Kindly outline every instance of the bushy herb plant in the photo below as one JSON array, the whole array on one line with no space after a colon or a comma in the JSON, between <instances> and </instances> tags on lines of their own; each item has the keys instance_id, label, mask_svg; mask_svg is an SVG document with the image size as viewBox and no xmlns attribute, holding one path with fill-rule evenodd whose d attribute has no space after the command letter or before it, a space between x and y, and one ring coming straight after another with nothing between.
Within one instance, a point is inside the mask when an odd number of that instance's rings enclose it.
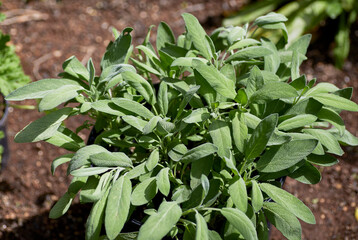
<instances>
[{"instance_id":1,"label":"bushy herb plant","mask_svg":"<svg viewBox=\"0 0 358 240\"><path fill-rule=\"evenodd\" d=\"M268 1L262 0L254 3L250 3L234 16L226 18L224 21L224 25L240 25L254 20L259 16L273 11L285 15L288 19L286 24L291 40L295 40L305 33L316 30L320 26L322 22L329 19L336 22L337 27L329 30L335 35L333 55L334 55L335 64L338 68L342 68L345 60L348 56L350 47L350 32L352 24L358 19L358 1L354 0L285 0L272 0ZM274 25L266 26L266 29L278 28Z\"/></svg>"},{"instance_id":2,"label":"bushy herb plant","mask_svg":"<svg viewBox=\"0 0 358 240\"><path fill-rule=\"evenodd\" d=\"M208 36L196 18L189 14L183 14L187 31L176 39L167 23L162 22L157 28L156 49L150 42L150 30L142 45L136 47L135 55L131 43L131 27L120 32L114 31L115 41L110 43L101 61L101 73L97 76L91 59L85 68L74 56L65 61L59 79L44 79L20 88L7 96L7 100L39 99L38 110L51 112L26 126L14 139L18 143L44 141L74 152L56 158L52 165L52 173L61 164L68 163L67 174L74 177L67 191L50 211L50 218L58 218L67 211L77 194L82 203L94 203L86 223L86 238L131 239L268 239L267 221L273 224L289 239L301 239L301 227L298 219L311 224L315 224L315 218L307 206L294 196L281 188L282 178L287 176L307 184L317 184L322 177L316 166L331 166L338 162L334 156L344 154L340 144L357 145L358 139L348 132L339 114L342 110L358 111L358 105L351 101L352 88L339 89L330 83L315 84L315 79L308 80L300 74L299 67L305 57L311 35L305 35L286 48L287 34L277 44L265 38L253 40L248 33L248 26L220 28ZM87 144L67 126L65 120L76 115L86 115L92 118L77 130L92 126L91 144ZM263 27L274 24L283 25L284 16L271 13L256 19L252 26Z\"/></svg>"}]
</instances>

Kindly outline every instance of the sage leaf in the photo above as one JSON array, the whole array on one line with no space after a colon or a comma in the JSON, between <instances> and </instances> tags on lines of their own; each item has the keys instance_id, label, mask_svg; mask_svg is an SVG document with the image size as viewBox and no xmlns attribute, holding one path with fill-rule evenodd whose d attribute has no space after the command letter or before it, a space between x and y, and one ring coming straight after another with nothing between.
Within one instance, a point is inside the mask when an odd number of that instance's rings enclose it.
<instances>
[{"instance_id":1,"label":"sage leaf","mask_svg":"<svg viewBox=\"0 0 358 240\"><path fill-rule=\"evenodd\" d=\"M170 168L162 168L156 177L156 179L157 185L159 190L163 195L168 196L170 192L170 188L169 173Z\"/></svg>"},{"instance_id":2,"label":"sage leaf","mask_svg":"<svg viewBox=\"0 0 358 240\"><path fill-rule=\"evenodd\" d=\"M169 102L168 97L168 88L167 84L163 81L162 81L159 86L158 96L157 94L159 108L162 115L165 116L167 115L168 111Z\"/></svg>"},{"instance_id":3,"label":"sage leaf","mask_svg":"<svg viewBox=\"0 0 358 240\"><path fill-rule=\"evenodd\" d=\"M102 153L93 154L90 156L90 160L93 165L100 167L124 167L124 168L128 167L132 167L132 162L131 160L125 153L121 152L100 152Z\"/></svg>"},{"instance_id":4,"label":"sage leaf","mask_svg":"<svg viewBox=\"0 0 358 240\"><path fill-rule=\"evenodd\" d=\"M314 139L306 139L304 140L294 140L289 142L282 145L274 146L272 147L262 155L257 163L257 169L262 172L277 172L288 168L293 166L306 157L317 147L318 141Z\"/></svg>"},{"instance_id":5,"label":"sage leaf","mask_svg":"<svg viewBox=\"0 0 358 240\"><path fill-rule=\"evenodd\" d=\"M156 178L152 177L145 180L137 185L134 189L131 196L131 201L132 205L136 206L140 206L145 204L152 200L156 194L158 190L156 183Z\"/></svg>"},{"instance_id":6,"label":"sage leaf","mask_svg":"<svg viewBox=\"0 0 358 240\"><path fill-rule=\"evenodd\" d=\"M254 208L255 213L259 212L262 209L263 205L263 196L260 188L259 187L258 183L254 180L251 181L252 185L251 199L253 210Z\"/></svg>"},{"instance_id":7,"label":"sage leaf","mask_svg":"<svg viewBox=\"0 0 358 240\"><path fill-rule=\"evenodd\" d=\"M149 156L149 157L146 161L146 167L148 171L152 171L157 165L159 161L159 151L158 149L154 149Z\"/></svg>"},{"instance_id":8,"label":"sage leaf","mask_svg":"<svg viewBox=\"0 0 358 240\"><path fill-rule=\"evenodd\" d=\"M307 156L307 161L308 161L314 164L322 166L332 166L338 163L338 160L334 157L328 154L323 155L319 155L311 154Z\"/></svg>"},{"instance_id":9,"label":"sage leaf","mask_svg":"<svg viewBox=\"0 0 358 240\"><path fill-rule=\"evenodd\" d=\"M83 168L77 169L71 172L71 175L77 177L82 177L87 176L98 175L103 173L109 170L109 168L107 167L89 167L87 168Z\"/></svg>"},{"instance_id":10,"label":"sage leaf","mask_svg":"<svg viewBox=\"0 0 358 240\"><path fill-rule=\"evenodd\" d=\"M306 126L307 125L309 125L313 123L317 120L317 117L313 115L309 114L300 114L302 115L298 115L283 121L276 127L280 130L288 131L294 129Z\"/></svg>"},{"instance_id":11,"label":"sage leaf","mask_svg":"<svg viewBox=\"0 0 358 240\"><path fill-rule=\"evenodd\" d=\"M147 220L142 226L139 231L138 240L159 240L163 238L172 228L179 220L183 211L181 209L176 202L167 202L163 201L160 206L157 213L150 216Z\"/></svg>"},{"instance_id":12,"label":"sage leaf","mask_svg":"<svg viewBox=\"0 0 358 240\"><path fill-rule=\"evenodd\" d=\"M133 112L130 111L120 107L117 105L111 100L99 100L97 101L92 103L91 106L94 109L100 112L101 112L117 116L124 116L129 114Z\"/></svg>"},{"instance_id":13,"label":"sage leaf","mask_svg":"<svg viewBox=\"0 0 358 240\"><path fill-rule=\"evenodd\" d=\"M73 200L74 196L72 197L67 191L57 202L52 208L49 213L49 218L54 219L58 218L65 214L68 210Z\"/></svg>"},{"instance_id":14,"label":"sage leaf","mask_svg":"<svg viewBox=\"0 0 358 240\"><path fill-rule=\"evenodd\" d=\"M220 210L222 211L221 212L224 216L230 223L236 229L241 233L244 238L244 239L251 240L258 240L257 234L254 226L250 219L246 216L244 212L240 211L239 209L229 208L224 208Z\"/></svg>"},{"instance_id":15,"label":"sage leaf","mask_svg":"<svg viewBox=\"0 0 358 240\"><path fill-rule=\"evenodd\" d=\"M144 127L148 124L148 122L139 118L132 116L126 115L128 116L123 116L122 119L128 124L133 127L142 132Z\"/></svg>"},{"instance_id":16,"label":"sage leaf","mask_svg":"<svg viewBox=\"0 0 358 240\"><path fill-rule=\"evenodd\" d=\"M156 99L154 95L153 89L149 82L135 72L127 71L122 73L121 74L123 78L129 85L135 89L143 96L145 100L153 106L156 102Z\"/></svg>"},{"instance_id":17,"label":"sage leaf","mask_svg":"<svg viewBox=\"0 0 358 240\"><path fill-rule=\"evenodd\" d=\"M54 173L57 167L65 163L69 162L74 155L74 154L70 153L72 154L66 154L59 157L53 160L52 164L51 165L51 172L53 176L54 174Z\"/></svg>"},{"instance_id":18,"label":"sage leaf","mask_svg":"<svg viewBox=\"0 0 358 240\"><path fill-rule=\"evenodd\" d=\"M191 40L192 41L195 48L208 60L210 60L213 56L214 52L212 52L210 45L207 39L206 38L207 35L205 31L196 18L192 15L188 13L183 13L182 16L185 22L185 26L187 31L187 38Z\"/></svg>"},{"instance_id":19,"label":"sage leaf","mask_svg":"<svg viewBox=\"0 0 358 240\"><path fill-rule=\"evenodd\" d=\"M129 212L130 204L130 199L132 187L131 182L126 176L121 176L113 185L109 192L106 209L105 210L105 226L107 235L109 239L114 239L118 236L122 229L126 221Z\"/></svg>"},{"instance_id":20,"label":"sage leaf","mask_svg":"<svg viewBox=\"0 0 358 240\"><path fill-rule=\"evenodd\" d=\"M87 146L86 146L77 151L71 160L68 167L67 172L68 175L73 171L85 165L89 165L91 164L90 160L90 156L97 153L108 152L104 147L97 145L89 145Z\"/></svg>"},{"instance_id":21,"label":"sage leaf","mask_svg":"<svg viewBox=\"0 0 358 240\"><path fill-rule=\"evenodd\" d=\"M284 15L273 12L271 12L263 16L258 17L254 22L253 24L261 27L262 26L267 25L265 24L270 24L282 22L286 22L288 20Z\"/></svg>"},{"instance_id":22,"label":"sage leaf","mask_svg":"<svg viewBox=\"0 0 358 240\"><path fill-rule=\"evenodd\" d=\"M215 153L218 151L218 148L214 145L210 143L204 143L186 152L182 157L180 161L187 164L194 161L198 160Z\"/></svg>"},{"instance_id":23,"label":"sage leaf","mask_svg":"<svg viewBox=\"0 0 358 240\"><path fill-rule=\"evenodd\" d=\"M304 165L300 167L288 176L300 182L307 184L316 184L320 182L321 180L321 174L319 170L310 163L306 161Z\"/></svg>"},{"instance_id":24,"label":"sage leaf","mask_svg":"<svg viewBox=\"0 0 358 240\"><path fill-rule=\"evenodd\" d=\"M246 212L248 203L247 202L247 197L248 199L245 181L240 177L236 180L229 186L229 193L231 198L237 209L241 210L242 212Z\"/></svg>"},{"instance_id":25,"label":"sage leaf","mask_svg":"<svg viewBox=\"0 0 358 240\"><path fill-rule=\"evenodd\" d=\"M291 194L284 190L273 185L266 183L261 183L259 186L266 194L278 204L282 206L299 218L305 222L311 224L315 224L315 218L314 216L308 207L300 200Z\"/></svg>"},{"instance_id":26,"label":"sage leaf","mask_svg":"<svg viewBox=\"0 0 358 240\"><path fill-rule=\"evenodd\" d=\"M88 81L89 79L89 72L75 56L73 56L64 61L64 62L62 66L63 70L67 73L74 77Z\"/></svg>"},{"instance_id":27,"label":"sage leaf","mask_svg":"<svg viewBox=\"0 0 358 240\"><path fill-rule=\"evenodd\" d=\"M19 101L27 99L39 99L44 97L48 94L55 90L68 85L76 88L81 86L81 84L74 80L66 79L41 79L43 80L36 81L19 88L14 91L8 95L7 94L6 100L11 101Z\"/></svg>"},{"instance_id":28,"label":"sage leaf","mask_svg":"<svg viewBox=\"0 0 358 240\"><path fill-rule=\"evenodd\" d=\"M235 84L232 80L229 79L219 71L212 65L207 65L197 60L193 60L193 68L200 73L200 74L210 85L213 89L221 95L228 98L233 99L236 97Z\"/></svg>"},{"instance_id":29,"label":"sage leaf","mask_svg":"<svg viewBox=\"0 0 358 240\"><path fill-rule=\"evenodd\" d=\"M340 116L337 112L329 108L323 107L322 108L317 114L317 117L322 120L328 122L337 128L340 134L340 136L343 136L345 131L345 127L343 119Z\"/></svg>"},{"instance_id":30,"label":"sage leaf","mask_svg":"<svg viewBox=\"0 0 358 240\"><path fill-rule=\"evenodd\" d=\"M175 38L173 33L171 29L167 23L163 22L161 22L158 27L157 34L156 42L156 46L158 51L164 47L165 47L167 43L170 43L175 44Z\"/></svg>"},{"instance_id":31,"label":"sage leaf","mask_svg":"<svg viewBox=\"0 0 358 240\"><path fill-rule=\"evenodd\" d=\"M225 63L229 63L233 61L237 61L248 60L252 59L266 56L272 54L273 52L269 49L265 47L261 46L251 46L253 47L249 47L239 50L232 55L228 57L225 61Z\"/></svg>"},{"instance_id":32,"label":"sage leaf","mask_svg":"<svg viewBox=\"0 0 358 240\"><path fill-rule=\"evenodd\" d=\"M86 240L94 240L98 239L101 231L102 225L104 219L105 207L107 202L107 198L109 193L109 189L106 189L105 192L101 198L95 203L94 204L87 219L86 224Z\"/></svg>"},{"instance_id":33,"label":"sage leaf","mask_svg":"<svg viewBox=\"0 0 358 240\"><path fill-rule=\"evenodd\" d=\"M227 122L220 120L214 120L211 125L210 123L209 129L209 133L213 141L213 143L218 149L217 153L221 158L228 157L228 152L231 148L232 147L232 143L229 125Z\"/></svg>"},{"instance_id":34,"label":"sage leaf","mask_svg":"<svg viewBox=\"0 0 358 240\"><path fill-rule=\"evenodd\" d=\"M62 108L51 113L41 118L36 120L28 125L18 133L16 135L14 141L18 143L33 142L42 141L40 140L45 140L53 136L57 131L61 124L71 113L73 109L71 108Z\"/></svg>"},{"instance_id":35,"label":"sage leaf","mask_svg":"<svg viewBox=\"0 0 358 240\"><path fill-rule=\"evenodd\" d=\"M77 91L84 89L80 86L66 85L52 91L45 96L43 98L40 102L39 105L39 111L41 112L43 111L52 109L56 107L62 103L66 102L74 98L79 95Z\"/></svg>"},{"instance_id":36,"label":"sage leaf","mask_svg":"<svg viewBox=\"0 0 358 240\"><path fill-rule=\"evenodd\" d=\"M250 98L250 102L255 103L263 103L277 99L288 99L293 98L298 96L298 94L295 88L285 83L281 82L270 82L265 84L262 88L255 92Z\"/></svg>"},{"instance_id":37,"label":"sage leaf","mask_svg":"<svg viewBox=\"0 0 358 240\"><path fill-rule=\"evenodd\" d=\"M160 120L162 119L158 116L154 116L156 117L153 117L143 129L143 134L146 135L152 132L153 132L154 128L156 127L159 120Z\"/></svg>"},{"instance_id":38,"label":"sage leaf","mask_svg":"<svg viewBox=\"0 0 358 240\"><path fill-rule=\"evenodd\" d=\"M186 123L198 123L207 120L209 117L210 119L210 113L209 113L207 108L198 108L200 109L196 109L193 111L186 117L182 120Z\"/></svg>"},{"instance_id":39,"label":"sage leaf","mask_svg":"<svg viewBox=\"0 0 358 240\"><path fill-rule=\"evenodd\" d=\"M326 93L321 93L321 94L314 96L313 97L313 98L321 103L326 106L344 110L357 112L358 110L358 105L354 102L345 98L339 96L334 94Z\"/></svg>"},{"instance_id":40,"label":"sage leaf","mask_svg":"<svg viewBox=\"0 0 358 240\"><path fill-rule=\"evenodd\" d=\"M108 46L104 55L101 62L101 68L104 69L112 65L118 64L127 63L128 58L127 56L130 49L131 43L131 38L130 32L134 29L130 28L125 28L119 36L117 37L115 41L110 43Z\"/></svg>"},{"instance_id":41,"label":"sage leaf","mask_svg":"<svg viewBox=\"0 0 358 240\"><path fill-rule=\"evenodd\" d=\"M265 216L268 218L269 222L273 224L287 239L294 240L301 240L301 232L302 232L300 223L296 217L285 208L280 206L279 204L267 202L264 204L264 208Z\"/></svg>"},{"instance_id":42,"label":"sage leaf","mask_svg":"<svg viewBox=\"0 0 358 240\"><path fill-rule=\"evenodd\" d=\"M253 159L259 156L263 151L265 149L268 142L275 129L278 119L278 115L276 114L271 114L262 120L257 126L251 136L247 144L246 148L245 157L248 159Z\"/></svg>"},{"instance_id":43,"label":"sage leaf","mask_svg":"<svg viewBox=\"0 0 358 240\"><path fill-rule=\"evenodd\" d=\"M245 149L245 143L248 137L248 129L245 122L245 115L241 113L237 112L236 111L234 117L232 120L232 130L234 142L237 149L242 153L244 153Z\"/></svg>"},{"instance_id":44,"label":"sage leaf","mask_svg":"<svg viewBox=\"0 0 358 240\"><path fill-rule=\"evenodd\" d=\"M209 240L209 232L207 224L204 218L200 213L196 212L195 216L196 222L196 229L195 240Z\"/></svg>"},{"instance_id":45,"label":"sage leaf","mask_svg":"<svg viewBox=\"0 0 358 240\"><path fill-rule=\"evenodd\" d=\"M345 153L344 152L340 146L338 141L334 136L334 135L327 131L322 129L304 129L303 132L306 133L307 133L318 139L321 144L327 148L327 152L335 154L339 156L341 156Z\"/></svg>"}]
</instances>

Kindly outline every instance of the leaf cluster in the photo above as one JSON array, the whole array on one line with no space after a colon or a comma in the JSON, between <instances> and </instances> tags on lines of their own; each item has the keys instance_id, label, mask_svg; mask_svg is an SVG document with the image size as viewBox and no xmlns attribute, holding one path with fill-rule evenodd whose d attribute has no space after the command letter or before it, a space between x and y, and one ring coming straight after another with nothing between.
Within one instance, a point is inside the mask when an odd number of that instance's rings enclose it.
<instances>
[{"instance_id":1,"label":"leaf cluster","mask_svg":"<svg viewBox=\"0 0 358 240\"><path fill-rule=\"evenodd\" d=\"M68 164L67 172L73 179L67 191L51 210L50 218L58 218L66 212L77 194L83 203L94 203L86 224L86 239L98 239L103 232L108 239L247 239L268 239L267 219L289 239L301 239L301 227L298 219L312 224L316 222L310 210L296 197L281 188L280 180L287 176L307 184L317 184L321 178L317 165L330 166L338 162L334 156L344 154L339 144L358 145L358 139L347 131L339 114L342 110L358 111L358 105L351 101L352 88L340 89L329 83L315 84L316 79L308 80L300 74L299 67L304 59L311 35L304 35L288 47L283 15L272 13L258 18L253 25L261 28L276 26L283 30L283 37L278 43L266 38L253 39L248 31L251 26L220 28L208 36L194 15L184 13L183 17L186 27L185 33L176 38L167 24L163 22L158 26L156 47L149 42L151 29L142 44L134 48L131 44L131 28L126 28L120 33L114 30L115 41L110 43L102 59L101 74L97 76L91 59L85 68L74 56L65 61L59 79L44 79L25 86L7 96L7 100L39 99L39 110L50 113L28 125L16 135L15 142L28 142L45 141L73 152L56 158L52 165L52 173L60 164ZM75 115L87 115L94 120L84 123L76 132L67 127L65 120ZM76 133L85 127L93 127L88 145ZM133 229L133 223L140 225Z\"/></svg>"},{"instance_id":2,"label":"leaf cluster","mask_svg":"<svg viewBox=\"0 0 358 240\"><path fill-rule=\"evenodd\" d=\"M273 0L271 1L260 1L248 4L245 8L233 16L229 17L224 20L224 25L240 25L245 23L254 21L259 16L270 12L275 11L286 16L288 20L286 25L289 33L291 41L301 36L305 33L314 31L320 26L322 22L330 19L336 22L336 28L330 29L331 32L335 34L334 40L335 46L333 53L336 67L341 68L343 67L344 62L348 56L350 47L350 32L352 24L357 20L358 12L358 2L354 0L338 0L322 1L306 0L292 1ZM264 29L276 29L277 26L269 26Z\"/></svg>"}]
</instances>

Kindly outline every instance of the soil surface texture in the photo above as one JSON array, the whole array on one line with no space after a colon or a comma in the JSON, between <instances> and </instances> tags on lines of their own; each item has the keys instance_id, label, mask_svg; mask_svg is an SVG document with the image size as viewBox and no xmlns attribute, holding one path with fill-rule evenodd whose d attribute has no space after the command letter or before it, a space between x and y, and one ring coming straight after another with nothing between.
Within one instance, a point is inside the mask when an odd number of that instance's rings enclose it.
<instances>
[{"instance_id":1,"label":"soil surface texture","mask_svg":"<svg viewBox=\"0 0 358 240\"><path fill-rule=\"evenodd\" d=\"M157 25L162 21L168 22L177 36L184 31L184 23L181 17L182 13L189 12L195 15L209 32L220 25L222 18L241 8L246 0L227 0L223 1L211 0L122 0L4 0L0 11L7 14L8 19L0 24L1 30L10 35L23 64L26 74L30 75L33 81L45 78L55 78L61 71L63 61L73 55L85 64L92 57L98 72L101 58L109 41L113 39L111 31L112 27L121 30L129 26L134 28L133 35L135 44L142 42L150 25ZM14 135L30 122L42 115L38 112L14 108L10 108L8 128L11 156L8 167L0 172L0 239L84 239L84 226L91 206L79 204L77 199L72 205L68 213L56 220L49 219L48 214L51 207L66 191L71 179L66 176L66 166L59 167L53 177L50 170L52 160L66 152L43 142L28 144L17 144L13 142ZM340 160L338 165L322 169L322 181L318 184L309 186L287 178L284 188L303 200L313 212L316 218L317 224L313 225L302 223L303 235L302 239L312 240L335 239L349 240L358 239L358 220L354 216L358 202L358 148L345 148L346 154ZM355 23L351 32L352 48L349 58L342 70L335 69L331 56L334 24L327 22L315 35L315 40L310 47L307 60L301 70L310 78L316 77L319 82L328 81L341 87L353 87L353 101L358 102L358 23ZM344 113L344 120L349 131L358 137L358 113ZM272 239L285 239L277 230L273 229ZM73 126L79 126L84 119L73 120ZM35 104L31 100L21 104ZM151 40L155 41L155 28ZM84 133L81 137L85 139L88 134Z\"/></svg>"}]
</instances>

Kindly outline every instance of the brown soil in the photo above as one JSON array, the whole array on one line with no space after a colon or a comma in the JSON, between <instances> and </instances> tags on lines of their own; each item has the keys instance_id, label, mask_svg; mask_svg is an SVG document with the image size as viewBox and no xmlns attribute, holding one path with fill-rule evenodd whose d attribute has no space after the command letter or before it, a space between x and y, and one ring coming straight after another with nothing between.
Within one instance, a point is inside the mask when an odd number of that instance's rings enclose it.
<instances>
[{"instance_id":1,"label":"brown soil","mask_svg":"<svg viewBox=\"0 0 358 240\"><path fill-rule=\"evenodd\" d=\"M157 25L161 21L167 22L177 35L184 31L183 22L179 14L186 12L190 12L199 18L206 28L210 29L220 24L220 20L225 13L239 9L244 1L192 0L188 1L178 0L102 0L61 0L34 0L30 1L18 0L3 0L2 12L15 13L14 9L22 9L18 15L14 14L13 23L1 26L2 30L10 35L23 64L25 71L33 80L54 77L60 72L62 61L75 54L79 60L85 62L92 56L97 68L108 41L112 40L111 28L114 27L120 30L128 26L134 27L134 42L141 43L151 24ZM66 190L70 179L66 177L65 167L60 167L53 177L50 172L51 161L66 152L44 143L24 144L15 144L12 140L16 133L27 124L40 116L38 112L18 109L12 109L8 121L8 132L10 136L11 159L7 169L0 173L0 239L83 239L85 220L91 206L74 204L66 215L56 220L48 220L49 209ZM303 185L288 178L285 188L300 198L313 210L317 221L316 225L303 224L303 239L358 239L358 222L353 215L358 203L358 164L355 160L358 156L358 148L347 148L338 166L322 169L323 180L318 184L313 186ZM358 24L352 32L353 48L350 56L342 71L334 68L327 49L331 47L327 42L326 36L317 40L309 52L309 61L304 64L303 70L309 77L317 77L319 81L328 81L336 84L340 87L354 87L354 101L358 103ZM352 133L358 136L358 114L344 114L346 125ZM278 232L273 230L273 239L285 239ZM77 125L84 119L79 119L72 124Z\"/></svg>"}]
</instances>

